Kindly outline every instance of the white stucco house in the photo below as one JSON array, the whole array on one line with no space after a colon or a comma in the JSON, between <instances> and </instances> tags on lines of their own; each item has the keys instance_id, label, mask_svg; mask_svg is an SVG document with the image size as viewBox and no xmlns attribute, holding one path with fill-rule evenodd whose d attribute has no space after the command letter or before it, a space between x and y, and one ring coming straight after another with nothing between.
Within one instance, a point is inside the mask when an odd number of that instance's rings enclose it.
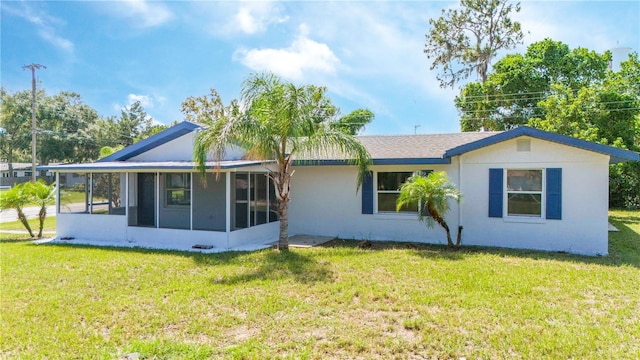
<instances>
[{"instance_id":1,"label":"white stucco house","mask_svg":"<svg viewBox=\"0 0 640 360\"><path fill-rule=\"evenodd\" d=\"M416 209L408 208L396 213L395 203L400 185L415 171L445 171L465 196L462 203L454 204L446 219L452 229L463 226L462 244L557 251L591 255L606 255L608 251L608 164L640 160L638 153L520 126L511 131L397 136L360 136L359 140L370 152L374 163L360 190L356 189L357 170L343 159L329 158L300 159L296 164L291 186L292 197L289 213L289 233L359 239L403 241L446 244L444 232L440 227L428 228L417 220ZM57 204L57 233L59 241L99 243L149 247L190 249L193 245L201 245L214 251L255 248L276 241L278 234L278 218L271 210L275 198L272 184L265 174L272 169L272 161L245 160L241 150L231 151L222 162L207 162L206 182L196 171L192 159L193 142L200 126L184 122L93 163L50 166L58 178L82 179L71 186L60 186Z\"/></svg>"}]
</instances>

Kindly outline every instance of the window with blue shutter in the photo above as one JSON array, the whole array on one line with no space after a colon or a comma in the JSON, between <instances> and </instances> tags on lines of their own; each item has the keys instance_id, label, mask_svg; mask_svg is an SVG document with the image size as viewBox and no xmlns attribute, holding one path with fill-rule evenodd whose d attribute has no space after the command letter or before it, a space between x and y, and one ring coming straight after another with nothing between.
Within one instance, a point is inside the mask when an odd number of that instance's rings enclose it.
<instances>
[{"instance_id":1,"label":"window with blue shutter","mask_svg":"<svg viewBox=\"0 0 640 360\"><path fill-rule=\"evenodd\" d=\"M548 168L546 171L546 219L560 220L562 216L562 168Z\"/></svg>"},{"instance_id":2,"label":"window with blue shutter","mask_svg":"<svg viewBox=\"0 0 640 360\"><path fill-rule=\"evenodd\" d=\"M362 214L373 214L373 198L374 194L373 183L373 172L369 172L364 175L362 185L361 184L362 192Z\"/></svg>"},{"instance_id":3,"label":"window with blue shutter","mask_svg":"<svg viewBox=\"0 0 640 360\"><path fill-rule=\"evenodd\" d=\"M503 169L489 169L489 217L496 217L501 218L503 215Z\"/></svg>"}]
</instances>

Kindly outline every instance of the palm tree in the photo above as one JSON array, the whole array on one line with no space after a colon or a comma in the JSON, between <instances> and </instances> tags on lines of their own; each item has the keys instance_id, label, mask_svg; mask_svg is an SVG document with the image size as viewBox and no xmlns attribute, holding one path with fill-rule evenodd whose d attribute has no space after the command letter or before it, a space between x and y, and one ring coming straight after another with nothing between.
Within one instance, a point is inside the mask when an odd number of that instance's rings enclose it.
<instances>
[{"instance_id":1,"label":"palm tree","mask_svg":"<svg viewBox=\"0 0 640 360\"><path fill-rule=\"evenodd\" d=\"M28 231L30 236L35 237L23 210L24 206L30 203L31 197L25 188L25 184L16 184L10 189L1 193L0 198L0 209L4 210L7 209L15 209L20 221Z\"/></svg>"},{"instance_id":2,"label":"palm tree","mask_svg":"<svg viewBox=\"0 0 640 360\"><path fill-rule=\"evenodd\" d=\"M453 199L459 202L463 199L460 192L447 176L445 172L433 172L423 177L420 172L416 172L402 185L400 194L397 200L397 212L405 205L420 203L420 211L418 211L418 219L426 223L429 227L433 227L435 221L446 231L448 246L453 248L454 244L451 239L450 230L444 218L449 209L449 199ZM460 246L461 236L461 228L459 226L456 246Z\"/></svg>"},{"instance_id":3,"label":"palm tree","mask_svg":"<svg viewBox=\"0 0 640 360\"><path fill-rule=\"evenodd\" d=\"M355 137L331 125L335 120L338 110L325 95L326 88L309 85L298 86L285 81L270 73L251 74L243 84L241 100L245 111L241 111L237 101L232 101L230 105L225 107L216 91L212 90L211 98L189 98L183 104L183 111L189 118L209 126L198 134L194 147L194 158L200 171L204 174L207 157L211 155L218 161L224 158L227 147L232 144L241 146L247 150L247 157L255 159L275 160L276 170L268 175L274 184L277 202L276 212L280 220L278 250L288 250L288 206L290 199L290 183L293 172L292 167L295 156L302 157L327 154L335 154L359 166L358 183L359 187L371 161L367 151Z\"/></svg>"},{"instance_id":4,"label":"palm tree","mask_svg":"<svg viewBox=\"0 0 640 360\"><path fill-rule=\"evenodd\" d=\"M39 215L39 227L38 238L42 238L44 223L47 213L47 206L55 203L55 194L56 184L54 183L48 185L41 179L37 181L25 184L25 190L33 202L40 206Z\"/></svg>"}]
</instances>

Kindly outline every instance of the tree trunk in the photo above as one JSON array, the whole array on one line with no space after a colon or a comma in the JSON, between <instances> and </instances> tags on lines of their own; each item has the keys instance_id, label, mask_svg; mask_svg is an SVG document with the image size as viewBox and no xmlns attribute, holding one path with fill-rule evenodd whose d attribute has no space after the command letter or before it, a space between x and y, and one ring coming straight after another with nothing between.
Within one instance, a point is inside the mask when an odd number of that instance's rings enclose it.
<instances>
[{"instance_id":1,"label":"tree trunk","mask_svg":"<svg viewBox=\"0 0 640 360\"><path fill-rule=\"evenodd\" d=\"M289 251L288 236L288 203L284 203L278 206L280 207L279 216L280 225L279 230L279 237L277 249L280 251Z\"/></svg>"},{"instance_id":2,"label":"tree trunk","mask_svg":"<svg viewBox=\"0 0 640 360\"><path fill-rule=\"evenodd\" d=\"M279 171L268 176L273 180L278 204L277 205L277 213L280 221L279 232L279 236L277 249L281 251L288 251L289 247L288 240L288 204L290 200L289 192L290 188L290 180L292 175L291 170L291 159L288 157L279 161L278 167Z\"/></svg>"},{"instance_id":3,"label":"tree trunk","mask_svg":"<svg viewBox=\"0 0 640 360\"><path fill-rule=\"evenodd\" d=\"M16 209L18 214L18 217L20 221L25 227L28 231L30 236L33 238L34 236L33 232L24 213L23 214L22 209Z\"/></svg>"},{"instance_id":4,"label":"tree trunk","mask_svg":"<svg viewBox=\"0 0 640 360\"><path fill-rule=\"evenodd\" d=\"M43 206L42 206L39 212L39 227L38 238L42 238L44 223L46 216L46 205L45 205Z\"/></svg>"},{"instance_id":5,"label":"tree trunk","mask_svg":"<svg viewBox=\"0 0 640 360\"><path fill-rule=\"evenodd\" d=\"M433 205L432 203L428 202L427 205L427 209L429 214L441 227L445 229L447 237L447 243L448 247L452 247L455 245L454 244L451 239L450 230L448 226L440 214Z\"/></svg>"},{"instance_id":6,"label":"tree trunk","mask_svg":"<svg viewBox=\"0 0 640 360\"><path fill-rule=\"evenodd\" d=\"M458 231L456 245L458 248L461 244L461 235L463 228L464 227L460 225L459 227L458 225Z\"/></svg>"},{"instance_id":7,"label":"tree trunk","mask_svg":"<svg viewBox=\"0 0 640 360\"><path fill-rule=\"evenodd\" d=\"M451 238L450 231L448 227L449 226L445 227L446 234L447 238L447 245L449 248L453 248L454 246L454 245Z\"/></svg>"},{"instance_id":8,"label":"tree trunk","mask_svg":"<svg viewBox=\"0 0 640 360\"><path fill-rule=\"evenodd\" d=\"M14 177L13 170L13 148L9 148L7 159L8 163L9 178L13 178Z\"/></svg>"}]
</instances>

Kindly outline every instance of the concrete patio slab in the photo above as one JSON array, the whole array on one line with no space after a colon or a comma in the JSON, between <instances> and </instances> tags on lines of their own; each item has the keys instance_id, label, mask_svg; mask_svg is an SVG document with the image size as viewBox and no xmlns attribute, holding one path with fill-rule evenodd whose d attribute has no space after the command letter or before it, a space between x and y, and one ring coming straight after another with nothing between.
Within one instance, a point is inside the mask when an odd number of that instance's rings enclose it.
<instances>
[{"instance_id":1,"label":"concrete patio slab","mask_svg":"<svg viewBox=\"0 0 640 360\"><path fill-rule=\"evenodd\" d=\"M307 248L323 244L330 241L335 239L334 237L318 236L300 234L300 235L289 236L289 246L292 247L303 248ZM276 246L279 241L275 241L269 244L271 245Z\"/></svg>"}]
</instances>

